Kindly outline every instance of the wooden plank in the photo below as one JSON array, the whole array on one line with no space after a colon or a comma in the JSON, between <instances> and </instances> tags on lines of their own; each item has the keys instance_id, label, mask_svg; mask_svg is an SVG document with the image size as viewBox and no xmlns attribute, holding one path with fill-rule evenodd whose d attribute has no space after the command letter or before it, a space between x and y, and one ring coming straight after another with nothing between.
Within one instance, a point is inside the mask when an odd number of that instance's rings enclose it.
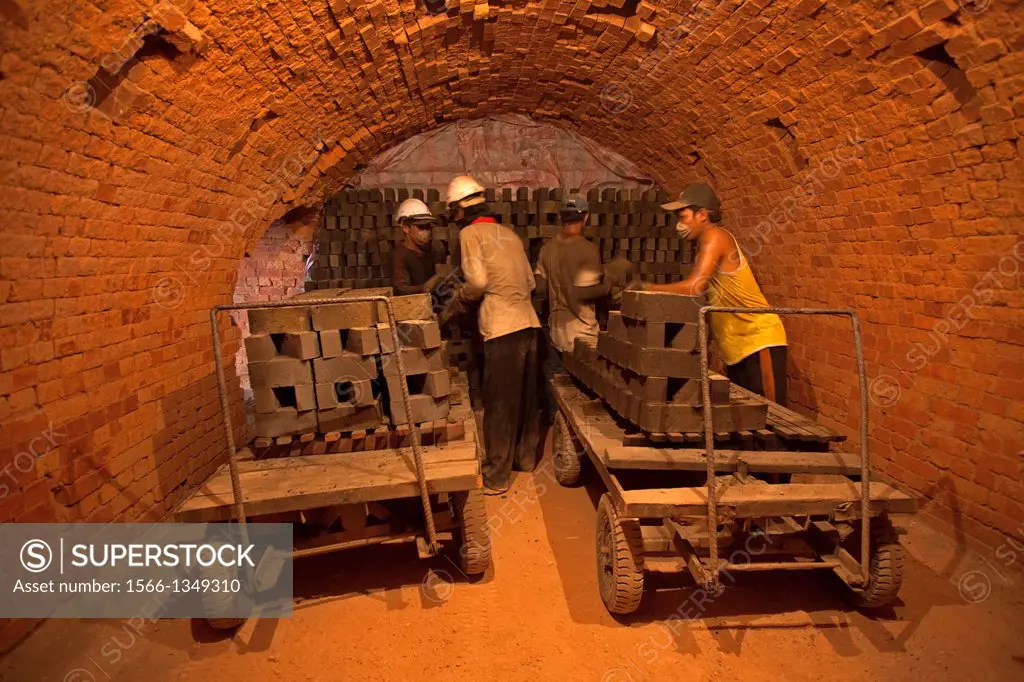
<instances>
[{"instance_id":1,"label":"wooden plank","mask_svg":"<svg viewBox=\"0 0 1024 682\"><path fill-rule=\"evenodd\" d=\"M771 451L716 449L716 471L730 472L738 470L740 459L746 463L748 471L760 473L806 473L852 475L860 473L860 458L856 454L837 452L822 453L791 451ZM632 469L702 471L706 469L705 449L701 448L635 448L620 447L608 449L604 458L605 464L612 469Z\"/></svg>"},{"instance_id":2,"label":"wooden plank","mask_svg":"<svg viewBox=\"0 0 1024 682\"><path fill-rule=\"evenodd\" d=\"M299 483L308 484L309 491L328 492L333 489L346 490L378 486L393 479L401 482L407 479L415 482L415 468L412 462L395 463L368 471L360 466L361 457L349 457L351 461L348 466L337 463L321 467L302 467L294 470L280 469L248 474L242 477L242 489L246 498L268 499L274 488L291 491L301 497L307 490L299 487ZM226 476L213 476L190 499L200 500L204 498L215 505L217 500L230 501L231 493L230 478ZM449 475L451 471L460 472L464 469L463 465L475 465L473 461L462 459L436 462L431 461L431 471L442 477ZM314 505L309 504L293 507L287 504L288 510L310 509L314 506L327 506L369 500L361 499L345 499L344 502ZM203 503L197 502L191 506L204 507ZM370 499L392 499L374 497ZM413 495L418 494L418 490L414 490Z\"/></svg>"},{"instance_id":3,"label":"wooden plank","mask_svg":"<svg viewBox=\"0 0 1024 682\"><path fill-rule=\"evenodd\" d=\"M367 505L367 511L381 521L386 521L391 518L391 513L389 509L379 502L369 502Z\"/></svg>"},{"instance_id":4,"label":"wooden plank","mask_svg":"<svg viewBox=\"0 0 1024 682\"><path fill-rule=\"evenodd\" d=\"M239 467L239 475L279 469L295 469L301 467L324 467L340 463L351 464L354 468L370 470L375 467L384 467L399 461L413 461L412 449L409 447L370 451L356 458L339 455L317 456L304 456L250 461ZM463 441L459 441L426 450L434 461L457 461L471 459L472 446ZM214 475L227 474L229 470L226 464L219 467Z\"/></svg>"},{"instance_id":5,"label":"wooden plank","mask_svg":"<svg viewBox=\"0 0 1024 682\"><path fill-rule=\"evenodd\" d=\"M406 472L400 476L381 477L376 484L362 480L357 486L347 487L329 479L294 478L283 475L261 486L250 485L245 491L246 512L253 515L318 507L331 504L364 502L384 499L413 498L419 494L414 472ZM483 484L474 462L447 464L431 467L428 472L428 490L431 494L478 488ZM233 518L232 499L230 494L194 496L178 507L177 518L182 522L228 521Z\"/></svg>"},{"instance_id":6,"label":"wooden plank","mask_svg":"<svg viewBox=\"0 0 1024 682\"><path fill-rule=\"evenodd\" d=\"M802 440L811 440L841 442L848 439L845 435L834 431L801 414L766 399L733 383L730 389L732 397L741 397L767 403L769 427L786 437Z\"/></svg>"},{"instance_id":7,"label":"wooden plank","mask_svg":"<svg viewBox=\"0 0 1024 682\"><path fill-rule=\"evenodd\" d=\"M673 536L673 532L668 529L663 525L659 526L646 525L641 527L641 533L644 545L644 553L658 553L671 552L673 548L672 540Z\"/></svg>"},{"instance_id":8,"label":"wooden plank","mask_svg":"<svg viewBox=\"0 0 1024 682\"><path fill-rule=\"evenodd\" d=\"M449 442L464 439L466 430L465 420L461 419L454 423L450 423L446 425L446 440Z\"/></svg>"},{"instance_id":9,"label":"wooden plank","mask_svg":"<svg viewBox=\"0 0 1024 682\"><path fill-rule=\"evenodd\" d=\"M755 441L759 449L768 450L777 449L779 444L778 437L771 431L767 429L762 429L754 432Z\"/></svg>"},{"instance_id":10,"label":"wooden plank","mask_svg":"<svg viewBox=\"0 0 1024 682\"><path fill-rule=\"evenodd\" d=\"M332 455L246 462L239 474L247 513L252 516L320 507L418 496L419 492L411 449L399 451L376 451L362 456ZM462 443L460 447L424 451L423 461L429 492L434 493L480 488L479 464L472 444ZM183 522L225 520L231 518L233 500L230 477L223 467L177 509L177 518Z\"/></svg>"},{"instance_id":11,"label":"wooden plank","mask_svg":"<svg viewBox=\"0 0 1024 682\"><path fill-rule=\"evenodd\" d=\"M720 513L725 518L743 518L773 516L828 514L843 504L848 512L859 512L861 490L860 483L747 485L731 482L722 485L718 500ZM707 513L706 488L687 488L628 490L623 492L623 515L632 518L663 518L685 516L699 516ZM885 511L892 513L913 513L916 509L916 500L885 484L872 482L870 492L869 515L876 515Z\"/></svg>"},{"instance_id":12,"label":"wooden plank","mask_svg":"<svg viewBox=\"0 0 1024 682\"><path fill-rule=\"evenodd\" d=\"M622 445L628 447L643 447L647 445L650 440L650 434L638 433L634 433L630 434L623 434L621 441Z\"/></svg>"}]
</instances>

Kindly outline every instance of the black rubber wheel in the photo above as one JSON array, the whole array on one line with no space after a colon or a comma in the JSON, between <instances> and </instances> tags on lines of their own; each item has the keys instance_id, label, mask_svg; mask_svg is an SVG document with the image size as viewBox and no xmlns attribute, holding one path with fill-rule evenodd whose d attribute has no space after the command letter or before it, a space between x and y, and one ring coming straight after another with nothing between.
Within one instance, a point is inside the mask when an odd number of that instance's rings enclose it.
<instances>
[{"instance_id":1,"label":"black rubber wheel","mask_svg":"<svg viewBox=\"0 0 1024 682\"><path fill-rule=\"evenodd\" d=\"M576 484L579 480L582 463L581 458L581 449L562 413L558 412L555 418L553 437L553 470L557 481L563 486L571 486Z\"/></svg>"},{"instance_id":2,"label":"black rubber wheel","mask_svg":"<svg viewBox=\"0 0 1024 682\"><path fill-rule=\"evenodd\" d=\"M869 582L866 588L853 590L853 599L856 607L865 610L873 610L883 608L889 605L896 599L902 583L904 558L898 535L887 518L877 517L871 521ZM854 522L856 529L847 539L847 549L855 556L859 556L860 539L859 522Z\"/></svg>"},{"instance_id":3,"label":"black rubber wheel","mask_svg":"<svg viewBox=\"0 0 1024 682\"><path fill-rule=\"evenodd\" d=\"M491 548L485 502L481 489L451 493L453 511L458 524L456 535L461 568L466 575L479 575L485 572L490 562Z\"/></svg>"},{"instance_id":4,"label":"black rubber wheel","mask_svg":"<svg viewBox=\"0 0 1024 682\"><path fill-rule=\"evenodd\" d=\"M608 611L614 614L630 614L639 607L643 593L644 573L643 541L639 523L633 519L623 519L619 516L607 492L601 497L598 508L597 527L597 554L598 584L601 597Z\"/></svg>"},{"instance_id":5,"label":"black rubber wheel","mask_svg":"<svg viewBox=\"0 0 1024 682\"><path fill-rule=\"evenodd\" d=\"M211 613L230 611L238 597L233 592L221 590L222 591L201 591L201 600L204 612ZM208 567L200 567L200 578L212 582L227 583L238 578L237 570L216 563ZM216 617L205 619L211 628L218 630L233 630L246 622L247 618L243 617Z\"/></svg>"},{"instance_id":6,"label":"black rubber wheel","mask_svg":"<svg viewBox=\"0 0 1024 682\"><path fill-rule=\"evenodd\" d=\"M211 628L223 631L236 629L246 622L247 619L243 618L218 618L214 619L206 619Z\"/></svg>"}]
</instances>

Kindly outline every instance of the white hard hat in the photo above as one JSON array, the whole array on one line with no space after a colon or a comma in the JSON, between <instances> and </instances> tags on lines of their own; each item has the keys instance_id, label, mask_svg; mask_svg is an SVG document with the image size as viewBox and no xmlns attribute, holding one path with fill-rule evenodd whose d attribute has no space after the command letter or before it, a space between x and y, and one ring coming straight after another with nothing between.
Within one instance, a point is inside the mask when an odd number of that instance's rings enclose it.
<instances>
[{"instance_id":1,"label":"white hard hat","mask_svg":"<svg viewBox=\"0 0 1024 682\"><path fill-rule=\"evenodd\" d=\"M400 222L408 218L412 218L420 221L433 220L435 219L428 207L422 200L415 198L408 198L399 205L395 218L396 222Z\"/></svg>"},{"instance_id":2,"label":"white hard hat","mask_svg":"<svg viewBox=\"0 0 1024 682\"><path fill-rule=\"evenodd\" d=\"M459 202L460 206L467 207L484 201L484 196L485 188L481 185L472 177L467 175L455 177L448 185L447 192L446 203L451 207L454 203ZM467 198L479 195L481 196L476 200L464 202Z\"/></svg>"}]
</instances>

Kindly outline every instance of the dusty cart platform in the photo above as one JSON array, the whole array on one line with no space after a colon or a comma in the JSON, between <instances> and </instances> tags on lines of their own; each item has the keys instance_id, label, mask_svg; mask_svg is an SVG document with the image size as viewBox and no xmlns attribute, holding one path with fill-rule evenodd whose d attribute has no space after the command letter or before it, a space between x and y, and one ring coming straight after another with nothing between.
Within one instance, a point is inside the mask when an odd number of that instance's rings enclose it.
<instances>
[{"instance_id":1,"label":"dusty cart platform","mask_svg":"<svg viewBox=\"0 0 1024 682\"><path fill-rule=\"evenodd\" d=\"M246 512L254 516L296 511L318 507L418 496L416 471L411 447L352 453L291 457L238 463ZM475 441L459 441L423 449L423 463L429 492L433 494L478 488L481 484ZM177 516L181 522L212 522L229 520L232 516L233 496L228 466L224 465L178 507Z\"/></svg>"}]
</instances>

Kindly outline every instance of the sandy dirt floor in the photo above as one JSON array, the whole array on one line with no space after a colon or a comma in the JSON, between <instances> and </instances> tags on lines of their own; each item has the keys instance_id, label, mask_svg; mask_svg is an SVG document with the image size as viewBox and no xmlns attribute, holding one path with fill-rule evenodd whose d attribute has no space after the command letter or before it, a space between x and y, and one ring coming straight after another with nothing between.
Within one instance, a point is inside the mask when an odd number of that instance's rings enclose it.
<instances>
[{"instance_id":1,"label":"sandy dirt floor","mask_svg":"<svg viewBox=\"0 0 1024 682\"><path fill-rule=\"evenodd\" d=\"M908 556L901 602L881 617L870 618L847 607L839 581L820 573L741 575L715 600L695 608L689 580L672 575L648 574L648 591L638 614L615 620L603 608L596 585L595 510L602 484L591 470L580 487L565 489L553 482L548 455L536 473L518 476L508 496L488 499L494 542L493 568L480 581L468 582L446 556L420 561L411 545L380 546L298 560L295 573L296 611L291 619L249 622L234 638L212 630L203 621L169 620L130 624L126 621L49 621L0 663L0 679L14 682L169 681L202 680L217 682L470 679L635 682L654 680L805 681L836 680L1024 680L1024 595L1019 567L1007 567L1007 557L972 555L960 550L956 542L910 519L903 541ZM1013 561L1024 562L1023 551Z\"/></svg>"}]
</instances>

